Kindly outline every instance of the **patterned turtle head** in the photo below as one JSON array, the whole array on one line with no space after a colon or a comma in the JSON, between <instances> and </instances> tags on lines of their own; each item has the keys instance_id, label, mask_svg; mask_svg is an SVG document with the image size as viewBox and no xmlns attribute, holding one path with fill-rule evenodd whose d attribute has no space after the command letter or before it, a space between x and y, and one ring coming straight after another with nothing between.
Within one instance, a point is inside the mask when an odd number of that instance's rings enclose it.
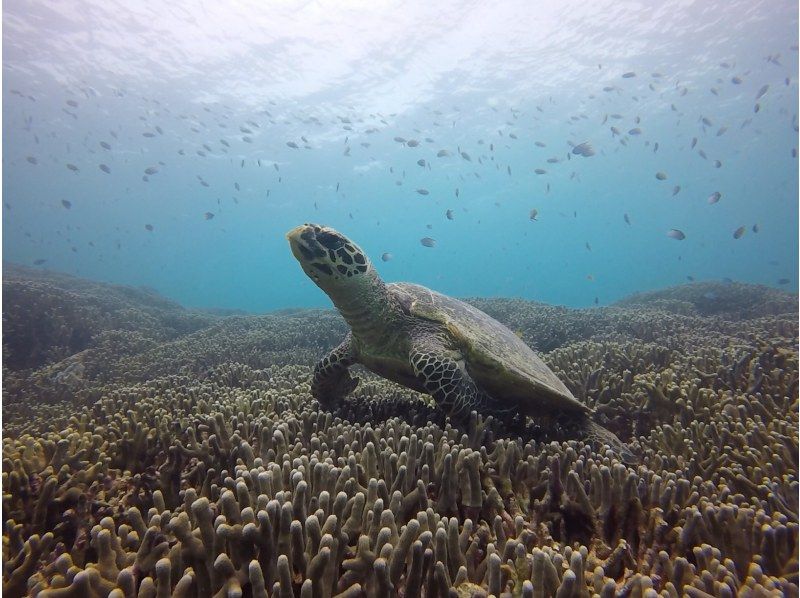
<instances>
[{"instance_id":1,"label":"patterned turtle head","mask_svg":"<svg viewBox=\"0 0 800 598\"><path fill-rule=\"evenodd\" d=\"M375 284L379 279L377 272L364 252L354 243L342 234L331 228L314 224L305 224L291 230L286 234L293 255L300 263L305 273L336 302L338 298L350 295L356 290L363 290Z\"/></svg>"}]
</instances>

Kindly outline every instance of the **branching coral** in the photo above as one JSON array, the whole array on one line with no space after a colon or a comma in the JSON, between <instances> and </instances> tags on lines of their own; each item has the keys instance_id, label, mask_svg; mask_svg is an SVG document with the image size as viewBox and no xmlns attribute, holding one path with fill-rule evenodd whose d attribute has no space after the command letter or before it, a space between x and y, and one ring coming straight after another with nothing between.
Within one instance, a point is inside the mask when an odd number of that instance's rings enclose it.
<instances>
[{"instance_id":1,"label":"branching coral","mask_svg":"<svg viewBox=\"0 0 800 598\"><path fill-rule=\"evenodd\" d=\"M642 459L636 467L620 463L612 452L572 439L510 433L500 422L474 414L466 427L452 426L426 398L369 375L337 414L320 411L308 392L309 363L319 347L306 340L292 360L294 338L281 318L312 335L333 317L327 314L232 318L201 332L139 351L126 350L118 364L135 365L126 380L122 367L111 375L92 374L84 382L88 395L60 414L42 405L5 405L10 419L3 438L3 591L10 596L231 596L278 597L435 596L795 595L798 591L798 372L796 323L775 324L780 317L744 319L748 312L738 303L736 330L689 312L677 314L661 310L649 334L670 337L666 346L636 335L637 321L620 307L591 315L601 323L591 330L566 312L561 346L545 357L572 390L625 438ZM522 302L496 302L496 314L524 326L540 307ZM214 349L212 341L236 330L244 334ZM705 327L714 329L715 346L700 341ZM320 347L336 339L319 333Z\"/></svg>"}]
</instances>

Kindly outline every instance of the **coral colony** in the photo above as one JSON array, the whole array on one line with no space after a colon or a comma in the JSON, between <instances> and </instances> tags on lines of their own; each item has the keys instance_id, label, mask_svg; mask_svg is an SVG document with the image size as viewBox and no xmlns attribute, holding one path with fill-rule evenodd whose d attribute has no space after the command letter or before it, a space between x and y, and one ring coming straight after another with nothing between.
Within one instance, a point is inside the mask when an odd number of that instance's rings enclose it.
<instances>
[{"instance_id":1,"label":"coral colony","mask_svg":"<svg viewBox=\"0 0 800 598\"><path fill-rule=\"evenodd\" d=\"M454 428L428 398L368 374L338 412L322 411L309 395L310 366L340 340L347 327L333 311L298 311L261 316L226 315L186 310L147 291L110 286L9 267L4 281L3 596L83 597L250 596L256 598L535 596L796 596L798 591L798 413L797 296L741 284L698 283L633 297L602 310L567 310L519 300L480 300L473 303L523 336L580 399L640 456L639 464L624 465L613 452L559 436L558 426L532 420L523 435L510 435L497 421L474 412L467 426Z\"/></svg>"}]
</instances>

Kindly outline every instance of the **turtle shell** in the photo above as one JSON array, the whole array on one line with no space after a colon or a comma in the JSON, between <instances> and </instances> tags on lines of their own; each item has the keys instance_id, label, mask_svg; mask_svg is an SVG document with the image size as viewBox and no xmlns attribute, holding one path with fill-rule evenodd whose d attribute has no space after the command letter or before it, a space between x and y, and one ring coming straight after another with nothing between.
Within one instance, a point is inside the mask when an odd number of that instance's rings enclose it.
<instances>
[{"instance_id":1,"label":"turtle shell","mask_svg":"<svg viewBox=\"0 0 800 598\"><path fill-rule=\"evenodd\" d=\"M575 398L564 384L530 347L504 325L480 310L462 301L441 294L419 285L407 283L395 283L387 285L392 293L412 316L442 325L464 357L466 369L475 382L494 399L506 406L516 403L526 414L535 415L551 412L570 412L591 413L590 409Z\"/></svg>"}]
</instances>

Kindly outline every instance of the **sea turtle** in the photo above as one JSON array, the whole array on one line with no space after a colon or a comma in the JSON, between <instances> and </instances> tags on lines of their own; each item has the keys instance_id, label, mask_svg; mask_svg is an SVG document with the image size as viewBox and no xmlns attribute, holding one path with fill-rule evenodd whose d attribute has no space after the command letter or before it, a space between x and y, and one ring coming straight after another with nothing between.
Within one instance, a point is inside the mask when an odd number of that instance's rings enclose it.
<instances>
[{"instance_id":1,"label":"sea turtle","mask_svg":"<svg viewBox=\"0 0 800 598\"><path fill-rule=\"evenodd\" d=\"M323 407L334 407L358 385L358 379L350 376L349 367L357 363L383 377L407 387L430 395L453 419L464 421L473 409L483 414L553 415L586 439L608 444L629 460L634 459L623 443L612 433L591 419L592 410L576 399L562 382L528 346L509 329L477 308L419 285L408 283L385 283L363 251L345 236L329 227L306 223L289 231L287 236L292 252L306 274L328 295L352 330L341 343L318 362L313 371L312 394Z\"/></svg>"}]
</instances>

